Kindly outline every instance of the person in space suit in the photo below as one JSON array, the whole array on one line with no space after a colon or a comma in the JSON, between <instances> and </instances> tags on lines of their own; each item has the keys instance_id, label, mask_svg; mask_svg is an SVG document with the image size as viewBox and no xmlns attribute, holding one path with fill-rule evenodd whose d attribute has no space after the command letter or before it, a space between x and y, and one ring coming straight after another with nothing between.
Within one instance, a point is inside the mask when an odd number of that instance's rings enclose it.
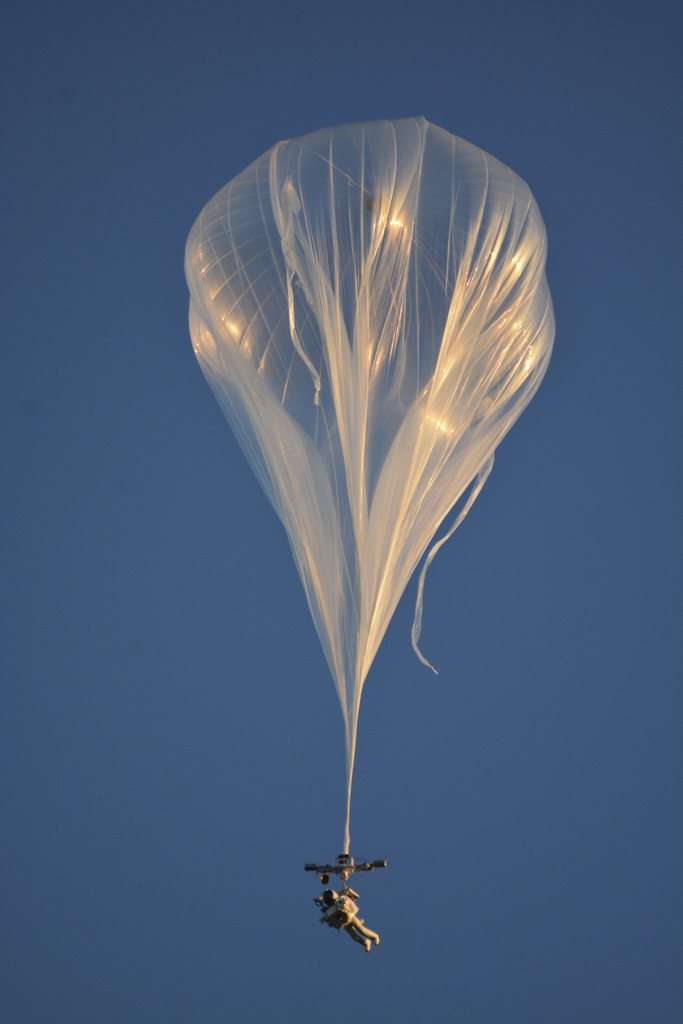
<instances>
[{"instance_id":1,"label":"person in space suit","mask_svg":"<svg viewBox=\"0 0 683 1024\"><path fill-rule=\"evenodd\" d=\"M373 943L379 945L380 939L378 934L365 927L363 919L358 917L359 909L354 900L360 899L359 894L346 886L340 893L328 889L324 891L320 897L316 897L314 901L320 908L322 912L320 922L338 930L342 929L355 941L365 946L366 952L370 952Z\"/></svg>"}]
</instances>

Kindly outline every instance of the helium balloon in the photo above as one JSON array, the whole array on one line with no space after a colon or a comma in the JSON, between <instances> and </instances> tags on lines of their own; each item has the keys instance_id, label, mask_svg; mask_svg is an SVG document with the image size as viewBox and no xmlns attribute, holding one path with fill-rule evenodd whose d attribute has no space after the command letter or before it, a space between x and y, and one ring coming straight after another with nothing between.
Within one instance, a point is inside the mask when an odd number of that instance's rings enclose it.
<instances>
[{"instance_id":1,"label":"helium balloon","mask_svg":"<svg viewBox=\"0 0 683 1024\"><path fill-rule=\"evenodd\" d=\"M495 449L535 393L547 368L554 335L554 319L545 273L546 238L542 219L528 186L496 158L421 118L338 126L275 145L217 193L194 223L186 247L186 272L190 293L190 331L199 363L261 485L286 530L311 613L340 701L345 723L347 782L344 852L348 852L351 789L359 707L364 682L401 595L424 554L413 629L413 647L427 665L419 649L424 577L430 561L473 504L492 466Z\"/></svg>"}]
</instances>

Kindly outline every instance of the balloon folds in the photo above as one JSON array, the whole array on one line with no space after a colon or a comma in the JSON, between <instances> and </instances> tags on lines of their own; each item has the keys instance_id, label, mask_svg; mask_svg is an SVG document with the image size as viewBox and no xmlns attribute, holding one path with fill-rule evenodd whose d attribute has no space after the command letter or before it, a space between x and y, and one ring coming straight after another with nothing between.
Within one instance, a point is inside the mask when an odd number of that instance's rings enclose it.
<instances>
[{"instance_id":1,"label":"balloon folds","mask_svg":"<svg viewBox=\"0 0 683 1024\"><path fill-rule=\"evenodd\" d=\"M545 275L546 231L528 186L498 160L422 118L335 127L277 144L222 189L205 207L189 235L186 252L192 343L202 369L265 492L285 528L344 715L347 759L347 789L344 851L348 853L350 800L359 706L364 681L404 588L451 509L461 511L428 553L419 580L412 644L418 652L424 575L437 549L461 522L489 473L496 447L535 392L546 370L554 335L554 317Z\"/></svg>"}]
</instances>

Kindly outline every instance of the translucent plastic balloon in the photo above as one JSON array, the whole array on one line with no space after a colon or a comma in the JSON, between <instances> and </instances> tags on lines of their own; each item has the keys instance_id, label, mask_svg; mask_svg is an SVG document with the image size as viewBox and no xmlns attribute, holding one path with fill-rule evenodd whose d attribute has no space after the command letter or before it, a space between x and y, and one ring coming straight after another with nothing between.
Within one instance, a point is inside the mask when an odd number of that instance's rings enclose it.
<instances>
[{"instance_id":1,"label":"translucent plastic balloon","mask_svg":"<svg viewBox=\"0 0 683 1024\"><path fill-rule=\"evenodd\" d=\"M544 271L546 243L542 219L526 184L498 160L422 118L335 127L276 145L225 186L205 207L189 235L186 253L191 335L199 363L262 486L286 530L316 628L339 695L346 726L347 798L344 850L349 850L349 808L359 706L364 681L404 588L449 512L461 504L458 516L427 556L419 582L412 644L418 649L424 574L431 558L464 517L491 469L495 449L537 389L547 366L554 334L553 313Z\"/></svg>"}]
</instances>

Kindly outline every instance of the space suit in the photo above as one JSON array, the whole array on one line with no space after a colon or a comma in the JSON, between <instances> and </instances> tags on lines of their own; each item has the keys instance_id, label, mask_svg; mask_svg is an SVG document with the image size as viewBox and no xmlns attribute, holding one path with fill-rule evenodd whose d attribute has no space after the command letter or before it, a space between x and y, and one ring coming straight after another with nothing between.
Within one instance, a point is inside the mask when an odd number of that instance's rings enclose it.
<instances>
[{"instance_id":1,"label":"space suit","mask_svg":"<svg viewBox=\"0 0 683 1024\"><path fill-rule=\"evenodd\" d=\"M321 897L316 897L315 901L322 911L320 922L338 930L342 929L355 941L363 945L368 953L372 944L379 945L380 939L378 934L365 927L363 919L358 917L359 909L354 900L360 898L358 894L348 887L338 893L333 890L325 890Z\"/></svg>"}]
</instances>

